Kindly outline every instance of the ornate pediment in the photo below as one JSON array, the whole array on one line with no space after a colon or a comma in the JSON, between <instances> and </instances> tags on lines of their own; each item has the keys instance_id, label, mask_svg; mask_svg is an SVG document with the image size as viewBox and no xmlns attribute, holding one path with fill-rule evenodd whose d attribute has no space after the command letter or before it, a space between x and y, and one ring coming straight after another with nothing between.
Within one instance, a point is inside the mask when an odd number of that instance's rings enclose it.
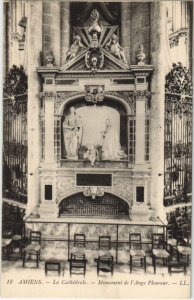
<instances>
[{"instance_id":1,"label":"ornate pediment","mask_svg":"<svg viewBox=\"0 0 194 300\"><path fill-rule=\"evenodd\" d=\"M100 70L123 70L130 69L126 61L124 51L120 45L118 39L118 26L101 25L99 21L99 12L95 9L91 11L90 20L90 26L86 27L73 27L73 42L69 49L67 53L66 60L65 64L61 68L62 71L71 70L89 70L94 73Z\"/></svg>"}]
</instances>

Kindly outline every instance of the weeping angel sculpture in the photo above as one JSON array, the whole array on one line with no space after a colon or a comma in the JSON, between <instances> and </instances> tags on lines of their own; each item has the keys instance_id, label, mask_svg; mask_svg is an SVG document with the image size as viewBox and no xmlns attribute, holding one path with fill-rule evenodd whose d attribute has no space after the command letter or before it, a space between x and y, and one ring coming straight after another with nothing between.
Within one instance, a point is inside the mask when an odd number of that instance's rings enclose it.
<instances>
[{"instance_id":1,"label":"weeping angel sculpture","mask_svg":"<svg viewBox=\"0 0 194 300\"><path fill-rule=\"evenodd\" d=\"M105 160L118 160L125 157L126 156L124 152L124 151L121 150L121 146L119 141L119 137L117 132L110 120L111 119L106 119L105 124L105 129L106 130L102 131L103 138L102 147L102 159Z\"/></svg>"}]
</instances>

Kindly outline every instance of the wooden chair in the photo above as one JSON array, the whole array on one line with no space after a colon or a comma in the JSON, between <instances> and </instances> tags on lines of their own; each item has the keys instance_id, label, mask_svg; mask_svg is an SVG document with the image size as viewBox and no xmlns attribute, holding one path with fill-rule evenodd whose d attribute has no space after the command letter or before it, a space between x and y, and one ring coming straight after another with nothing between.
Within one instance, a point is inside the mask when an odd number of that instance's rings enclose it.
<instances>
[{"instance_id":1,"label":"wooden chair","mask_svg":"<svg viewBox=\"0 0 194 300\"><path fill-rule=\"evenodd\" d=\"M144 264L144 270L146 273L146 255L144 250L142 250L142 246L141 235L140 233L131 233L133 234L129 234L129 239L130 257L130 271L132 274L133 260L140 260L141 264L141 266L142 268Z\"/></svg>"},{"instance_id":2,"label":"wooden chair","mask_svg":"<svg viewBox=\"0 0 194 300\"><path fill-rule=\"evenodd\" d=\"M19 251L21 259L22 259L22 251L24 235L24 224L22 223L18 224L17 223L13 231L13 239L12 237L13 245L13 249L17 247L18 249L19 247Z\"/></svg>"},{"instance_id":3,"label":"wooden chair","mask_svg":"<svg viewBox=\"0 0 194 300\"><path fill-rule=\"evenodd\" d=\"M22 252L23 266L24 267L25 267L26 257L26 255L29 255L30 260L31 258L31 256L35 256L36 260L37 267L39 267L40 254L41 246L41 232L39 231L31 231L30 234L30 244L25 247Z\"/></svg>"},{"instance_id":4,"label":"wooden chair","mask_svg":"<svg viewBox=\"0 0 194 300\"><path fill-rule=\"evenodd\" d=\"M190 263L190 257L192 253L191 250L190 243L191 245L191 240L188 234L184 234L186 233L183 231L181 233L181 230L177 236L177 260L179 265L181 265L182 261L181 263L182 258L186 257L187 265L188 267Z\"/></svg>"},{"instance_id":5,"label":"wooden chair","mask_svg":"<svg viewBox=\"0 0 194 300\"><path fill-rule=\"evenodd\" d=\"M82 274L85 276L86 271L86 267L87 261L85 255L85 245L86 241L85 234L74 234L74 247L72 250L71 256L69 260L70 266L70 276L73 274Z\"/></svg>"},{"instance_id":6,"label":"wooden chair","mask_svg":"<svg viewBox=\"0 0 194 300\"><path fill-rule=\"evenodd\" d=\"M111 249L111 237L109 236L100 236L99 239L99 255L97 261L97 275L99 275L100 271L105 272L110 272L112 276L113 274L113 269L114 263L113 256L110 249Z\"/></svg>"},{"instance_id":7,"label":"wooden chair","mask_svg":"<svg viewBox=\"0 0 194 300\"><path fill-rule=\"evenodd\" d=\"M169 249L170 255L171 260L172 260L174 252L177 247L177 239L175 237L174 228L173 230L173 225L168 225L167 228L167 248Z\"/></svg>"},{"instance_id":8,"label":"wooden chair","mask_svg":"<svg viewBox=\"0 0 194 300\"><path fill-rule=\"evenodd\" d=\"M164 234L154 233L152 235L152 260L154 269L154 273L156 273L156 259L163 259L163 264L167 263L170 255L167 251L166 248L166 244L164 236Z\"/></svg>"},{"instance_id":9,"label":"wooden chair","mask_svg":"<svg viewBox=\"0 0 194 300\"><path fill-rule=\"evenodd\" d=\"M7 224L3 224L2 233L2 258L8 260L10 259L10 255L12 251L13 247L13 243L12 245L13 239L13 224L9 223Z\"/></svg>"}]
</instances>

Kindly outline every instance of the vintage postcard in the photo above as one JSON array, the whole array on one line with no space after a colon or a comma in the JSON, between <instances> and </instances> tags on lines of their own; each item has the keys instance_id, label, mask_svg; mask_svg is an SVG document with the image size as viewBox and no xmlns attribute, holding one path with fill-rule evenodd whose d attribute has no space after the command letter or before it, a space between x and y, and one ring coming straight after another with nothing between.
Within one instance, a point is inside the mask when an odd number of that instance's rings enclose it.
<instances>
[{"instance_id":1,"label":"vintage postcard","mask_svg":"<svg viewBox=\"0 0 194 300\"><path fill-rule=\"evenodd\" d=\"M4 0L3 5L3 141L2 161L3 171L2 193L1 292L2 297L74 298L187 299L191 298L191 232L192 188L192 48L193 1L100 1Z\"/></svg>"}]
</instances>

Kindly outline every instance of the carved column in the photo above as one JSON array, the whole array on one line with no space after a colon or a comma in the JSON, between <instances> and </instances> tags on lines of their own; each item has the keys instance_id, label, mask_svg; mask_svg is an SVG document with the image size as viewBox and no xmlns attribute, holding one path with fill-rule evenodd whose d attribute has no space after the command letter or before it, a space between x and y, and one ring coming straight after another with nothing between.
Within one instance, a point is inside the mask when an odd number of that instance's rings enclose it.
<instances>
[{"instance_id":1,"label":"carved column","mask_svg":"<svg viewBox=\"0 0 194 300\"><path fill-rule=\"evenodd\" d=\"M28 55L28 116L28 195L27 214L31 213L38 204L39 202L39 180L40 182L38 167L39 169L40 157L40 152L41 148L40 141L40 121L39 117L40 113L40 104L39 95L41 87L40 83L39 76L36 70L40 63L39 58L40 51L42 50L42 1L28 1L28 36L29 40Z\"/></svg>"},{"instance_id":2,"label":"carved column","mask_svg":"<svg viewBox=\"0 0 194 300\"><path fill-rule=\"evenodd\" d=\"M131 9L131 3L129 2L122 2L121 5L121 32L122 42L122 46L124 49L125 54L127 62L130 62L130 27Z\"/></svg>"},{"instance_id":3,"label":"carved column","mask_svg":"<svg viewBox=\"0 0 194 300\"><path fill-rule=\"evenodd\" d=\"M44 59L46 56L52 50L55 58L55 63L56 65L60 65L60 1L44 1L43 4L43 49Z\"/></svg>"},{"instance_id":4,"label":"carved column","mask_svg":"<svg viewBox=\"0 0 194 300\"><path fill-rule=\"evenodd\" d=\"M155 217L159 216L163 217L164 210L163 203L164 179L164 113L165 105L164 107L165 99L165 80L166 68L167 66L164 46L166 42L166 34L165 30L166 22L166 8L164 2L152 2L151 5L151 55L152 60L151 62L155 69L153 75L151 85L152 98L151 101L151 123L150 134L151 138L150 143L151 147L150 148L151 174L151 188L150 199L151 205L155 212ZM159 176L160 173L163 176Z\"/></svg>"},{"instance_id":5,"label":"carved column","mask_svg":"<svg viewBox=\"0 0 194 300\"><path fill-rule=\"evenodd\" d=\"M146 90L141 91L141 90L137 91L136 92L136 140L135 159L135 163L136 167L141 166L145 164L145 112L146 94Z\"/></svg>"},{"instance_id":6,"label":"carved column","mask_svg":"<svg viewBox=\"0 0 194 300\"><path fill-rule=\"evenodd\" d=\"M63 65L65 63L66 59L66 54L69 47L70 31L70 3L65 1L63 2L61 2L61 65Z\"/></svg>"}]
</instances>

